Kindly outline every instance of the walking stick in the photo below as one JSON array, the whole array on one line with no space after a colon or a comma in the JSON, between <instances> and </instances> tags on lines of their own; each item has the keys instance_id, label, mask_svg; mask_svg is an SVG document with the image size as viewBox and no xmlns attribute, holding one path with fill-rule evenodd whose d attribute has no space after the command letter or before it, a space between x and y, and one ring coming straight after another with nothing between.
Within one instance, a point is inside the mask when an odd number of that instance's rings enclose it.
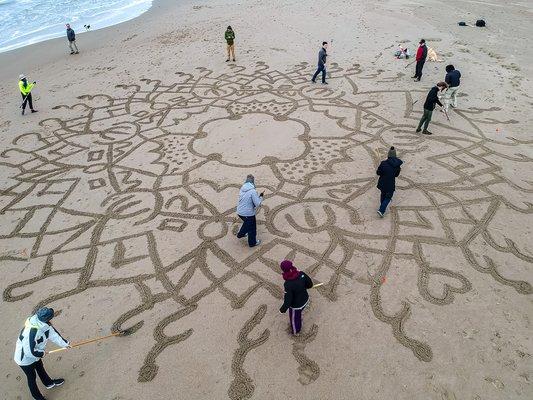
<instances>
[{"instance_id":1,"label":"walking stick","mask_svg":"<svg viewBox=\"0 0 533 400\"><path fill-rule=\"evenodd\" d=\"M416 60L413 61L405 66L404 69L408 67L416 62Z\"/></svg>"},{"instance_id":2,"label":"walking stick","mask_svg":"<svg viewBox=\"0 0 533 400\"><path fill-rule=\"evenodd\" d=\"M67 350L70 348L73 348L82 346L98 341L107 339L118 336L123 336L128 335L130 334L129 330L123 330L125 331L121 331L115 332L109 335L99 337L86 340L78 342L73 344L69 347L65 347L53 350L47 352L47 354L51 354L62 351Z\"/></svg>"}]
</instances>

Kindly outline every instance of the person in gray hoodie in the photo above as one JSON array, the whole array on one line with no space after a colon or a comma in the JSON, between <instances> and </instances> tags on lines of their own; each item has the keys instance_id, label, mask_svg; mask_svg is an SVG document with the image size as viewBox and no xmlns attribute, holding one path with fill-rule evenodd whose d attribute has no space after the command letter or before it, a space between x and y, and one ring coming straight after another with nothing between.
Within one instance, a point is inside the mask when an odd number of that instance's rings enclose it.
<instances>
[{"instance_id":1,"label":"person in gray hoodie","mask_svg":"<svg viewBox=\"0 0 533 400\"><path fill-rule=\"evenodd\" d=\"M237 234L238 239L248 236L248 243L250 247L253 247L259 245L261 241L256 239L256 219L255 215L257 209L262 202L264 193L258 194L255 187L255 180L253 175L248 175L245 182L240 189L238 205L237 206L237 213L239 217L243 222L242 226Z\"/></svg>"}]
</instances>

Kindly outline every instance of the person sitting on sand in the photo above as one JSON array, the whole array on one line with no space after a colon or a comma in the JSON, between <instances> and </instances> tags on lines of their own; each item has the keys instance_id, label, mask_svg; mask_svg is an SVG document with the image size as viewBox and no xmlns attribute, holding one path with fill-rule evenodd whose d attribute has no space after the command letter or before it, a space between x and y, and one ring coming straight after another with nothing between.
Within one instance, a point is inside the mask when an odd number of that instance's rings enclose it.
<instances>
[{"instance_id":1,"label":"person sitting on sand","mask_svg":"<svg viewBox=\"0 0 533 400\"><path fill-rule=\"evenodd\" d=\"M38 112L33 107L31 91L36 83L35 81L32 83L28 83L27 78L23 73L19 77L19 89L21 93L23 101L22 106L21 104L22 110L22 115L24 115L27 103L32 113Z\"/></svg>"},{"instance_id":2,"label":"person sitting on sand","mask_svg":"<svg viewBox=\"0 0 533 400\"><path fill-rule=\"evenodd\" d=\"M235 41L235 33L231 26L228 26L226 31L225 32L225 39L227 43L227 52L228 56L226 62L230 62L230 56L232 56L233 63L234 62L236 61L235 56L234 39Z\"/></svg>"},{"instance_id":3,"label":"person sitting on sand","mask_svg":"<svg viewBox=\"0 0 533 400\"><path fill-rule=\"evenodd\" d=\"M427 130L432 117L432 114L435 108L436 103L443 108L443 104L440 101L438 97L438 92L443 90L447 88L447 84L444 82L440 82L430 90L427 96L426 100L424 104L424 110L423 115L416 130L417 133L421 131L422 125L425 125L422 133L428 135L433 134Z\"/></svg>"},{"instance_id":4,"label":"person sitting on sand","mask_svg":"<svg viewBox=\"0 0 533 400\"><path fill-rule=\"evenodd\" d=\"M71 55L74 54L79 54L79 52L76 43L75 33L73 29L71 28L70 24L66 24L66 32L70 50L71 50Z\"/></svg>"},{"instance_id":5,"label":"person sitting on sand","mask_svg":"<svg viewBox=\"0 0 533 400\"><path fill-rule=\"evenodd\" d=\"M296 268L290 260L283 260L280 265L284 281L284 302L280 309L280 313L284 313L289 309L289 317L292 335L298 335L302 328L302 314L303 310L307 305L309 301L309 296L307 290L313 287L313 282L309 276Z\"/></svg>"},{"instance_id":6,"label":"person sitting on sand","mask_svg":"<svg viewBox=\"0 0 533 400\"><path fill-rule=\"evenodd\" d=\"M254 247L260 244L262 242L256 239L257 230L256 225L256 211L262 202L264 194L262 193L258 195L255 186L255 179L253 175L249 174L246 179L240 190L237 208L237 213L239 217L243 222L242 226L237 234L237 238L242 238L248 235L248 241L249 247Z\"/></svg>"},{"instance_id":7,"label":"person sitting on sand","mask_svg":"<svg viewBox=\"0 0 533 400\"><path fill-rule=\"evenodd\" d=\"M42 360L45 354L45 348L49 339L61 347L70 347L69 341L65 340L52 325L51 321L54 316L54 310L51 308L43 307L38 310L37 313L27 319L24 327L20 332L16 344L14 360L20 367L26 375L29 389L33 398L37 400L46 400L39 390L36 381L36 374L48 390L57 386L61 386L65 381L63 378L55 379L50 378L45 369Z\"/></svg>"}]
</instances>

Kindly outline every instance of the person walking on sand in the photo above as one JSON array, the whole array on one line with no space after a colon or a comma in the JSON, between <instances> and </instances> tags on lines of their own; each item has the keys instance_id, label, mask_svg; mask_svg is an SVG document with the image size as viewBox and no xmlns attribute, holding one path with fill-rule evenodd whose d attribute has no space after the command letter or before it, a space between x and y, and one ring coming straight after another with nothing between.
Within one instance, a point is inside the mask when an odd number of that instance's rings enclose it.
<instances>
[{"instance_id":1,"label":"person walking on sand","mask_svg":"<svg viewBox=\"0 0 533 400\"><path fill-rule=\"evenodd\" d=\"M313 287L313 282L309 276L296 268L290 260L283 260L280 265L284 281L284 302L280 309L280 313L284 313L289 309L289 317L292 335L298 335L302 328L302 314L303 310L307 305L309 301L309 296L307 290Z\"/></svg>"},{"instance_id":2,"label":"person walking on sand","mask_svg":"<svg viewBox=\"0 0 533 400\"><path fill-rule=\"evenodd\" d=\"M419 46L416 55L416 60L415 75L412 77L416 80L414 81L421 81L423 67L426 60L428 51L425 43L425 39L421 39L419 43Z\"/></svg>"},{"instance_id":3,"label":"person walking on sand","mask_svg":"<svg viewBox=\"0 0 533 400\"><path fill-rule=\"evenodd\" d=\"M227 43L227 52L228 56L226 62L229 62L231 57L234 63L236 61L235 56L235 46L234 48L235 33L231 26L228 26L226 31L225 32L225 39Z\"/></svg>"},{"instance_id":4,"label":"person walking on sand","mask_svg":"<svg viewBox=\"0 0 533 400\"><path fill-rule=\"evenodd\" d=\"M328 44L325 40L322 44L322 48L319 50L318 57L318 64L317 69L313 76L312 81L314 83L316 83L316 79L319 73L322 73L322 84L328 84L326 81L326 68L327 50Z\"/></svg>"},{"instance_id":5,"label":"person walking on sand","mask_svg":"<svg viewBox=\"0 0 533 400\"><path fill-rule=\"evenodd\" d=\"M237 208L237 213L239 217L243 222L242 226L237 234L237 238L242 238L248 235L248 243L250 247L254 247L260 244L260 240L256 239L257 232L256 225L256 211L262 202L265 193L258 194L255 187L255 180L254 176L250 174L247 177L245 182L240 189L239 198Z\"/></svg>"},{"instance_id":6,"label":"person walking on sand","mask_svg":"<svg viewBox=\"0 0 533 400\"><path fill-rule=\"evenodd\" d=\"M448 112L450 106L453 108L457 107L457 92L460 85L460 81L461 75L460 71L456 70L454 66L450 64L451 65L446 66L446 71L445 82L448 86L444 96L444 107L446 112Z\"/></svg>"},{"instance_id":7,"label":"person walking on sand","mask_svg":"<svg viewBox=\"0 0 533 400\"><path fill-rule=\"evenodd\" d=\"M25 321L25 326L21 331L17 340L15 349L14 360L20 367L26 375L28 386L34 400L46 400L39 390L36 381L36 374L48 390L64 384L65 380L61 378L52 380L45 370L42 359L45 355L45 348L49 339L61 347L70 347L70 343L62 337L56 329L52 326L51 321L54 316L54 310L51 308L43 307Z\"/></svg>"},{"instance_id":8,"label":"person walking on sand","mask_svg":"<svg viewBox=\"0 0 533 400\"><path fill-rule=\"evenodd\" d=\"M66 32L70 50L71 50L71 55L74 54L79 54L79 52L76 44L75 31L71 28L70 24L66 24Z\"/></svg>"},{"instance_id":9,"label":"person walking on sand","mask_svg":"<svg viewBox=\"0 0 533 400\"><path fill-rule=\"evenodd\" d=\"M447 84L444 82L438 82L437 85L430 89L424 104L424 110L423 115L416 130L418 134L421 130L422 126L424 125L422 133L428 135L433 134L427 130L432 117L432 114L435 108L436 104L442 107L444 106L440 101L438 95L439 91L443 92L442 91L447 88Z\"/></svg>"},{"instance_id":10,"label":"person walking on sand","mask_svg":"<svg viewBox=\"0 0 533 400\"><path fill-rule=\"evenodd\" d=\"M32 83L28 83L27 78L23 73L19 77L19 89L22 96L23 101L21 105L22 111L22 115L24 115L27 103L32 113L38 112L33 107L31 91L36 83L35 81Z\"/></svg>"},{"instance_id":11,"label":"person walking on sand","mask_svg":"<svg viewBox=\"0 0 533 400\"><path fill-rule=\"evenodd\" d=\"M397 156L395 147L391 146L389 150L387 159L381 162L376 172L379 177L377 187L381 191L380 206L377 212L382 219L386 211L387 207L392 199L395 189L395 179L399 176L403 162Z\"/></svg>"}]
</instances>

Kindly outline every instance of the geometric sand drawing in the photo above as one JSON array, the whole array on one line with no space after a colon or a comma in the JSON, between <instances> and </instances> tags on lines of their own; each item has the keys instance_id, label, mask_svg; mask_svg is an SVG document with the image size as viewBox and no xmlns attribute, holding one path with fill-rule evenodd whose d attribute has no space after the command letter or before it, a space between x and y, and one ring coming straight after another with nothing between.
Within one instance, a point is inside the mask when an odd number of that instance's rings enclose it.
<instances>
[{"instance_id":1,"label":"geometric sand drawing","mask_svg":"<svg viewBox=\"0 0 533 400\"><path fill-rule=\"evenodd\" d=\"M299 267L325 285L313 292L317 301L337 301L342 281L364 282L372 311L398 341L422 361L430 361L434 355L431 346L422 339L415 328L405 329L416 305L388 289L389 281L403 275L397 265L410 265L414 273L412 281L423 301L444 307L475 286L464 269L510 287L523 296L533 292L525 278L528 264L533 262L520 235L497 235L503 210L514 221L531 214L533 185L520 175L533 161L519 151L524 142L511 137L495 139L485 134L489 126L515 124L492 117L497 109L455 109L453 125L434 121L436 135L428 137L413 133L422 106L413 109L413 99L425 96L425 90L390 90L403 76L387 76L381 71L367 73L357 65L344 69L333 63L329 87L309 84L309 68L304 62L284 72L270 69L264 62L252 68L233 66L230 73L221 74L200 67L193 73L178 73L167 82L145 79L132 86L118 86L113 93L81 96L79 104L56 107L68 110L70 118L42 120L40 133L24 133L13 139L12 146L0 154L0 163L10 178L0 197L0 243L18 240L27 248L32 261L40 263L42 272L30 279L11 283L3 294L4 301L14 302L34 295L31 285L57 275L73 276L61 291L34 300L35 307L75 296L90 288L122 285L134 291L133 307L114 322L113 330L131 328L135 333L145 322L137 317L161 302L173 302L175 307L152 328L155 344L139 367L139 382L152 381L158 370L157 357L169 347L186 340L195 333L179 320L195 312L198 302L216 291L227 298L231 307L240 309L260 287L277 300L283 295L278 263L284 257L296 260ZM223 239L233 240L237 224L234 206L244 175L255 173L260 191L265 190L265 201L258 215L258 230L264 244L251 250L243 243L238 252L225 248ZM391 144L397 145L403 159L424 151L425 166L407 165L397 182L398 188L388 216L376 226L377 197L375 169ZM251 331L266 314L277 311L263 304L235 340L235 363L241 363L253 346L268 344L269 331ZM299 338L293 350L303 372L302 385L318 378L321 367L304 355L305 343ZM253 382L246 375L235 377L229 396L239 398L238 387L253 392ZM394 116L387 112L388 101L405 103L404 115ZM448 266L435 261L436 254L455 254ZM315 324L303 337L312 341L321 328ZM75 255L78 265L67 265L61 262L63 255ZM24 258L16 253L2 253L0 260L16 260ZM232 370L244 374L243 365L232 365ZM191 245L184 244L184 238L194 237ZM503 158L513 171L501 167Z\"/></svg>"}]
</instances>

